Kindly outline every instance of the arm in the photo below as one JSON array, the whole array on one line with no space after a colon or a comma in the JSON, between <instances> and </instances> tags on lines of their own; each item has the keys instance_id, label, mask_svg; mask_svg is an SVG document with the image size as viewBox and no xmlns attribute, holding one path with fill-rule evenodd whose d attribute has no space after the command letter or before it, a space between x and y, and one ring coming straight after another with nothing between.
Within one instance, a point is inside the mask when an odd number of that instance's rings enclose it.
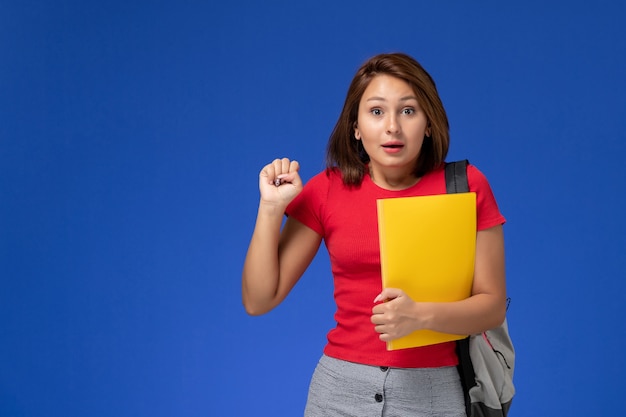
<instances>
[{"instance_id":1,"label":"arm","mask_svg":"<svg viewBox=\"0 0 626 417\"><path fill-rule=\"evenodd\" d=\"M242 276L242 300L248 314L255 315L264 314L278 305L287 295L302 275L314 257L321 243L321 236L295 219L288 218L281 233L281 225L286 207L303 188L298 172L299 166L297 162L285 159L277 160L263 168L259 177L259 184L261 195L255 228L250 243L244 264ZM273 181L278 178L283 182L278 188Z\"/></svg>"},{"instance_id":2,"label":"arm","mask_svg":"<svg viewBox=\"0 0 626 417\"><path fill-rule=\"evenodd\" d=\"M496 327L504 321L506 309L506 295L503 226L498 226L477 232L475 270L471 297L461 301L446 303L420 303L412 301L405 293L397 289L384 289L375 301L392 300L376 305L373 310L372 320L381 340L388 341L404 336L416 330L427 329L453 334L475 334Z\"/></svg>"}]
</instances>

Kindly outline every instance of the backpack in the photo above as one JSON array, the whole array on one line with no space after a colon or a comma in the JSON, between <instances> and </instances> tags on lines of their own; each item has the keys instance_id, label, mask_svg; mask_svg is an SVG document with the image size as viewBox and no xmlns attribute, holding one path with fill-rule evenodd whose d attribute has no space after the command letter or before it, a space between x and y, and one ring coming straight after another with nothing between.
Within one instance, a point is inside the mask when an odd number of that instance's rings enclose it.
<instances>
[{"instance_id":1,"label":"backpack","mask_svg":"<svg viewBox=\"0 0 626 417\"><path fill-rule=\"evenodd\" d=\"M515 354L513 345L509 335L506 318L502 325L493 329L457 341L457 351L459 362L458 368L465 398L467 417L506 417L508 413L515 391L513 380ZM446 188L448 193L470 192L467 177L468 160L446 163L445 170ZM507 309L510 300L507 298Z\"/></svg>"}]
</instances>

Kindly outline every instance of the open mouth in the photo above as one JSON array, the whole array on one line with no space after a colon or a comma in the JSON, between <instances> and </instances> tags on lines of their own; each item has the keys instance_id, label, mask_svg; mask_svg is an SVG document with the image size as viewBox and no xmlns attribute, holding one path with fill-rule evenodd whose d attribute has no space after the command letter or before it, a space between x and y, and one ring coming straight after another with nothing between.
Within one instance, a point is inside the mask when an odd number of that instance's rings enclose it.
<instances>
[{"instance_id":1,"label":"open mouth","mask_svg":"<svg viewBox=\"0 0 626 417\"><path fill-rule=\"evenodd\" d=\"M385 153L389 154L393 154L400 153L402 150L404 146L402 143L387 143L383 145L382 144L382 148Z\"/></svg>"}]
</instances>

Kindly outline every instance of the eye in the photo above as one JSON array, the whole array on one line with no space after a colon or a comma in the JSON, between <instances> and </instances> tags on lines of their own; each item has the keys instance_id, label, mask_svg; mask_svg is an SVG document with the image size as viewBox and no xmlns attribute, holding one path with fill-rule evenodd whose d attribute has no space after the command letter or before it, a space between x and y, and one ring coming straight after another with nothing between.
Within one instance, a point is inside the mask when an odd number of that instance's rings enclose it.
<instances>
[{"instance_id":1,"label":"eye","mask_svg":"<svg viewBox=\"0 0 626 417\"><path fill-rule=\"evenodd\" d=\"M369 111L373 114L373 115L378 116L382 115L382 110L378 108L375 108Z\"/></svg>"},{"instance_id":2,"label":"eye","mask_svg":"<svg viewBox=\"0 0 626 417\"><path fill-rule=\"evenodd\" d=\"M402 110L402 114L409 115L415 114L415 109L413 108L405 108Z\"/></svg>"}]
</instances>

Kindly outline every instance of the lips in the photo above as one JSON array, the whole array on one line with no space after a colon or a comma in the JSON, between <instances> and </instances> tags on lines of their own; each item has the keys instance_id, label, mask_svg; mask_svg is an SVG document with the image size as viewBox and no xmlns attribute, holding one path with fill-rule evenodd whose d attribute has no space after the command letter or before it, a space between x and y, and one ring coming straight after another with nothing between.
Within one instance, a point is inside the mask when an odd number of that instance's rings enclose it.
<instances>
[{"instance_id":1,"label":"lips","mask_svg":"<svg viewBox=\"0 0 626 417\"><path fill-rule=\"evenodd\" d=\"M397 141L389 141L391 142L384 143L382 146L386 153L392 153L400 151L404 146L405 145L401 142Z\"/></svg>"}]
</instances>

